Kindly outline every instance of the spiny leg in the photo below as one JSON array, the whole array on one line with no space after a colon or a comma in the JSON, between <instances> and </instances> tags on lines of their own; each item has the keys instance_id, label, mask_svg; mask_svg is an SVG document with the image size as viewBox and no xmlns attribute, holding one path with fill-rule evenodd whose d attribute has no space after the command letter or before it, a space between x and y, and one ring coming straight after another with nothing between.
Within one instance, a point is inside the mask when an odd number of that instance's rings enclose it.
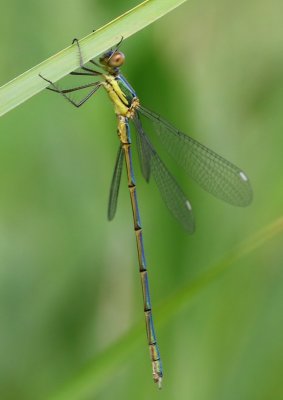
<instances>
[{"instance_id":1,"label":"spiny leg","mask_svg":"<svg viewBox=\"0 0 283 400\"><path fill-rule=\"evenodd\" d=\"M81 72L73 71L69 74L72 75L79 75L92 76L97 75L92 72Z\"/></svg>"},{"instance_id":2,"label":"spiny leg","mask_svg":"<svg viewBox=\"0 0 283 400\"><path fill-rule=\"evenodd\" d=\"M122 35L121 38L119 42L117 44L114 50L115 53L119 48L124 39L124 38Z\"/></svg>"},{"instance_id":3,"label":"spiny leg","mask_svg":"<svg viewBox=\"0 0 283 400\"><path fill-rule=\"evenodd\" d=\"M55 88L51 88L47 87L46 89L59 93L68 93L84 89L89 87L96 86L100 82L95 82L87 84L72 88L68 89L65 89L61 90L56 87L56 90L54 83L53 86Z\"/></svg>"},{"instance_id":4,"label":"spiny leg","mask_svg":"<svg viewBox=\"0 0 283 400\"><path fill-rule=\"evenodd\" d=\"M93 60L90 60L88 61L97 67L101 68L101 65L99 63L92 59ZM96 30L97 29L93 29L92 32L95 32ZM74 40L73 41L74 43Z\"/></svg>"},{"instance_id":5,"label":"spiny leg","mask_svg":"<svg viewBox=\"0 0 283 400\"><path fill-rule=\"evenodd\" d=\"M86 73L72 72L69 74L74 75L102 75L102 73L98 71L85 67L84 65L81 48L79 42L77 38L74 38L72 42L72 44L76 43L78 48L80 65L80 68L90 73ZM95 64L95 62L91 60L90 60L94 65L98 66L100 65Z\"/></svg>"},{"instance_id":6,"label":"spiny leg","mask_svg":"<svg viewBox=\"0 0 283 400\"><path fill-rule=\"evenodd\" d=\"M76 43L78 47L80 64L80 68L91 73L72 72L69 74L74 75L102 75L102 73L98 71L85 67L83 61L82 53L79 42L77 38L74 38L72 42L72 44ZM119 48L124 38L122 35L120 40L115 47L115 49L111 52L115 53ZM101 65L94 60L92 59L88 61L97 67L101 68Z\"/></svg>"},{"instance_id":7,"label":"spiny leg","mask_svg":"<svg viewBox=\"0 0 283 400\"><path fill-rule=\"evenodd\" d=\"M101 65L94 60L92 59L90 60L89 61L89 62L96 66L101 68Z\"/></svg>"},{"instance_id":8,"label":"spiny leg","mask_svg":"<svg viewBox=\"0 0 283 400\"><path fill-rule=\"evenodd\" d=\"M114 54L118 51L119 47L123 40L124 39L122 35L121 38L119 42L117 44L114 50L113 51L111 47L111 54L109 58L108 59L109 62L110 60Z\"/></svg>"},{"instance_id":9,"label":"spiny leg","mask_svg":"<svg viewBox=\"0 0 283 400\"><path fill-rule=\"evenodd\" d=\"M72 44L76 43L78 48L79 56L80 63L80 67L83 67L84 65L83 60L82 53L79 42L77 38L74 38L72 42Z\"/></svg>"},{"instance_id":10,"label":"spiny leg","mask_svg":"<svg viewBox=\"0 0 283 400\"><path fill-rule=\"evenodd\" d=\"M53 87L51 88L46 88L49 90L59 93L64 97L73 105L78 108L84 104L101 86L101 82L95 82L73 88L61 90L51 81L39 74L40 77L47 82ZM75 91L84 89L88 87L92 87L93 86L95 87L81 100L78 103L73 100L68 96L65 94Z\"/></svg>"}]
</instances>

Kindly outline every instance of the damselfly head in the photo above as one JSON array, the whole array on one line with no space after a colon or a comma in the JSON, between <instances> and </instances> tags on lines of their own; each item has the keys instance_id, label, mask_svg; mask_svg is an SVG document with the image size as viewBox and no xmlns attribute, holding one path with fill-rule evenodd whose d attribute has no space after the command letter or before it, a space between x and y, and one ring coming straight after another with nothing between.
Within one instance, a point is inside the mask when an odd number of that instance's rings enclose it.
<instances>
[{"instance_id":1,"label":"damselfly head","mask_svg":"<svg viewBox=\"0 0 283 400\"><path fill-rule=\"evenodd\" d=\"M100 63L104 65L107 69L117 69L123 65L125 59L125 55L122 52L118 51L110 51L108 52L103 54L103 56L99 58Z\"/></svg>"}]
</instances>

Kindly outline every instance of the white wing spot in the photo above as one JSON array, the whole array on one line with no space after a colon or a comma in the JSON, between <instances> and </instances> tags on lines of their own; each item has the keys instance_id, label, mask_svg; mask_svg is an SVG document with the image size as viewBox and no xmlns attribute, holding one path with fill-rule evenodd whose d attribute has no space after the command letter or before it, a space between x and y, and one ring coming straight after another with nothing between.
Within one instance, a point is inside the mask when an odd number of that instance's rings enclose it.
<instances>
[{"instance_id":1,"label":"white wing spot","mask_svg":"<svg viewBox=\"0 0 283 400\"><path fill-rule=\"evenodd\" d=\"M186 199L185 204L186 206L189 211L193 210L192 209L192 207L189 201L187 200Z\"/></svg>"},{"instance_id":2,"label":"white wing spot","mask_svg":"<svg viewBox=\"0 0 283 400\"><path fill-rule=\"evenodd\" d=\"M242 180L244 181L248 181L248 179L246 175L241 171L239 174Z\"/></svg>"}]
</instances>

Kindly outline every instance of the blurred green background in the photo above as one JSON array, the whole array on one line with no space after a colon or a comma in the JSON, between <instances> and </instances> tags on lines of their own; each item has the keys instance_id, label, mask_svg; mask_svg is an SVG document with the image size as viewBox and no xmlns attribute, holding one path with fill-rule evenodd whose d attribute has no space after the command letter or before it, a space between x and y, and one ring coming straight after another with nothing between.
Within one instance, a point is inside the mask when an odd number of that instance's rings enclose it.
<instances>
[{"instance_id":1,"label":"blurred green background","mask_svg":"<svg viewBox=\"0 0 283 400\"><path fill-rule=\"evenodd\" d=\"M155 321L165 370L164 390L159 392L153 384L145 334L140 335L130 354L106 377L102 374L95 391L91 384L97 377L89 376L89 394L65 398L98 399L147 399L244 400L283 399L283 267L283 234L279 234L231 265L227 272L195 294L185 306L161 324L157 306L188 282L210 270L241 242L282 216L283 196L283 47L282 0L189 1L154 24L124 41L122 49L128 57L123 71L145 105L166 117L179 127L245 170L253 184L254 200L250 208L238 209L219 201L203 191L170 162L170 168L184 188L193 205L197 228L194 236L188 237L167 211L154 184L146 185L136 165L138 190L144 233ZM116 218L110 224L106 218L108 192L118 144L115 116L105 93L100 92L78 111L58 95L44 91L0 119L0 398L4 400L48 399L65 385L72 385L80 371L91 361L94 366L99 355L137 323L143 323L142 301L129 197L124 173ZM74 37L83 37L139 3L132 0L67 0L55 1L12 0L1 5L0 24L1 48L0 81L1 85L70 44Z\"/></svg>"}]
</instances>

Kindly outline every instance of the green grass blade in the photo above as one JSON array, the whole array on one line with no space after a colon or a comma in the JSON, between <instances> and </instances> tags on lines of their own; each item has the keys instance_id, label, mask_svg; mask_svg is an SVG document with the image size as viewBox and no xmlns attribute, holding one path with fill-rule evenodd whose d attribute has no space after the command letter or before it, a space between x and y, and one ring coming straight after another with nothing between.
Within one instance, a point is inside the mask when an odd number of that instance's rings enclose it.
<instances>
[{"instance_id":1,"label":"green grass blade","mask_svg":"<svg viewBox=\"0 0 283 400\"><path fill-rule=\"evenodd\" d=\"M83 56L85 62L95 57L116 44L120 40L122 35L125 39L137 32L172 10L187 0L146 0L140 4L89 35L80 40ZM68 47L34 67L17 77L0 88L0 117L22 103L45 88L48 84L38 77L39 73L51 80L55 82L72 71L79 67L79 62L77 46L73 45Z\"/></svg>"},{"instance_id":2,"label":"green grass blade","mask_svg":"<svg viewBox=\"0 0 283 400\"><path fill-rule=\"evenodd\" d=\"M77 400L85 398L91 393L93 397L102 386L106 384L109 378L114 374L116 369L128 359L144 334L144 324L141 322L135 326L116 342L105 351L96 357L69 382L57 393L54 396L48 397L48 400ZM283 232L283 216L264 228L244 241L237 247L230 252L225 258L211 268L203 275L190 282L167 298L160 306L156 308L156 313L159 317L157 325L168 323L171 317L178 313L181 309L189 304L191 300L212 282L223 275L233 263L242 259L274 238Z\"/></svg>"}]
</instances>

